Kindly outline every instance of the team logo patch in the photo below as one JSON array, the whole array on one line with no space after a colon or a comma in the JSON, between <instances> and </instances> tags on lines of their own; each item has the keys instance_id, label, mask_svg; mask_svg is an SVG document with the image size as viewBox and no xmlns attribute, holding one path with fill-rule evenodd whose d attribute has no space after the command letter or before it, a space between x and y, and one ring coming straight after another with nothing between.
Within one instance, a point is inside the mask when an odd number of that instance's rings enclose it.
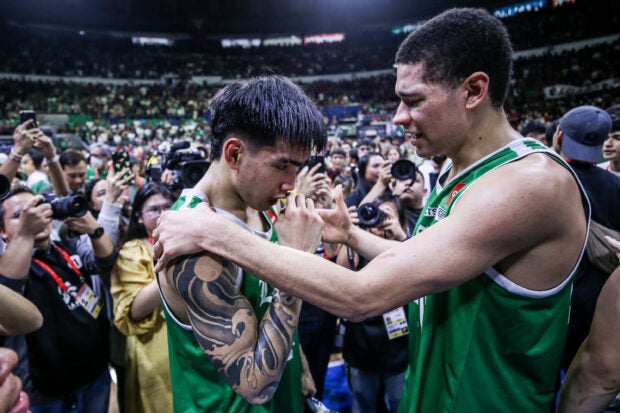
<instances>
[{"instance_id":1,"label":"team logo patch","mask_svg":"<svg viewBox=\"0 0 620 413\"><path fill-rule=\"evenodd\" d=\"M452 200L467 184L465 183L460 183L455 186L446 202L446 206L449 206Z\"/></svg>"}]
</instances>

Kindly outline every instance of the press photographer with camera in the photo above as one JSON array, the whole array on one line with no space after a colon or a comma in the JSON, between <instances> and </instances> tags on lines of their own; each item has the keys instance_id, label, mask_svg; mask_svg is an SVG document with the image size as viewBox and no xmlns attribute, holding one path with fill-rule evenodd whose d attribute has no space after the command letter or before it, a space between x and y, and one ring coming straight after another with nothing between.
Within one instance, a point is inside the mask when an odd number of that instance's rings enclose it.
<instances>
[{"instance_id":1,"label":"press photographer with camera","mask_svg":"<svg viewBox=\"0 0 620 413\"><path fill-rule=\"evenodd\" d=\"M377 411L377 406L381 404L386 412L396 413L400 403L407 364L409 324L406 316L407 305L380 315L368 318L359 322L341 319L345 329L343 341L343 357L345 361L347 378L352 397L352 413L360 413ZM389 191L385 191L382 196L362 204L358 208L349 207L352 223L381 238L399 241L404 241L410 233L405 210ZM338 254L336 263L344 267L357 271L363 268L369 261L344 244Z\"/></svg>"},{"instance_id":2,"label":"press photographer with camera","mask_svg":"<svg viewBox=\"0 0 620 413\"><path fill-rule=\"evenodd\" d=\"M117 254L110 239L100 230L91 214L84 209L83 201L74 197L49 197L35 196L27 187L14 187L0 204L0 234L12 252L3 256L0 283L22 294L38 308L45 321L40 329L28 335L8 338L6 345L16 351L20 359L17 371L30 397L32 411L36 413L64 407L79 412L107 413L109 399L110 379L107 367L109 356L109 323L105 315L105 304L93 291L91 275L109 272L115 261ZM50 239L52 217L64 219L71 230L91 235L92 248L80 243L74 238L56 242Z\"/></svg>"}]
</instances>

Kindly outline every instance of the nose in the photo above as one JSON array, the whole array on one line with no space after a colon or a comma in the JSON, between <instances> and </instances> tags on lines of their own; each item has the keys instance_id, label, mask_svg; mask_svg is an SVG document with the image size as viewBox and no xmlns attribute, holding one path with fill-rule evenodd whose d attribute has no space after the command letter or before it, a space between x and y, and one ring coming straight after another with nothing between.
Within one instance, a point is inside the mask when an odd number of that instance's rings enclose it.
<instances>
[{"instance_id":1,"label":"nose","mask_svg":"<svg viewBox=\"0 0 620 413\"><path fill-rule=\"evenodd\" d=\"M281 189L283 192L287 192L291 191L296 188L295 187L296 179L296 174L294 171L287 179L283 181L281 185Z\"/></svg>"},{"instance_id":2,"label":"nose","mask_svg":"<svg viewBox=\"0 0 620 413\"><path fill-rule=\"evenodd\" d=\"M406 104L405 103L401 101L399 105L393 118L393 123L397 125L405 126L408 125L411 119L409 115L408 109Z\"/></svg>"}]
</instances>

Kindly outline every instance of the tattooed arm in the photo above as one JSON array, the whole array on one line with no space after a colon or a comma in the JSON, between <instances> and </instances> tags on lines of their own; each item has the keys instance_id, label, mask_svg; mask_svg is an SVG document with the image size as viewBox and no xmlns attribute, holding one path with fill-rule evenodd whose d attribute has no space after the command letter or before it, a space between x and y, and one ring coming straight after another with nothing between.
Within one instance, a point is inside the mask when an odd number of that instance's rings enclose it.
<instances>
[{"instance_id":1,"label":"tattooed arm","mask_svg":"<svg viewBox=\"0 0 620 413\"><path fill-rule=\"evenodd\" d=\"M274 290L271 303L259 325L252 305L240 292L236 285L237 267L233 264L208 253L186 257L169 268L167 272L167 280L174 290L183 297L187 314L194 331L195 337L209 359L232 388L250 403L261 404L270 400L277 388L290 353L301 305L300 300L279 290Z\"/></svg>"}]
</instances>

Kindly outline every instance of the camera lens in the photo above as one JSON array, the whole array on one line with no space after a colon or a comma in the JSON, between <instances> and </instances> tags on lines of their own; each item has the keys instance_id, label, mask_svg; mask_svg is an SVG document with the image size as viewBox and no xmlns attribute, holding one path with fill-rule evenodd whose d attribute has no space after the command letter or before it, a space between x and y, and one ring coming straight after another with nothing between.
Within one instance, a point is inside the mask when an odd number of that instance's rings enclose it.
<instances>
[{"instance_id":1,"label":"camera lens","mask_svg":"<svg viewBox=\"0 0 620 413\"><path fill-rule=\"evenodd\" d=\"M386 217L376 204L372 203L366 203L359 206L357 210L360 228L371 228L375 227L386 219Z\"/></svg>"},{"instance_id":2,"label":"camera lens","mask_svg":"<svg viewBox=\"0 0 620 413\"><path fill-rule=\"evenodd\" d=\"M88 203L86 198L80 194L65 197L61 197L51 194L43 194L44 202L49 203L52 209L52 218L58 220L62 220L69 217L80 217L86 214L88 210Z\"/></svg>"},{"instance_id":3,"label":"camera lens","mask_svg":"<svg viewBox=\"0 0 620 413\"><path fill-rule=\"evenodd\" d=\"M397 161L392 165L391 169L391 173L394 178L398 180L402 180L415 179L415 174L416 176L417 169L414 163L406 159L402 159Z\"/></svg>"}]
</instances>

